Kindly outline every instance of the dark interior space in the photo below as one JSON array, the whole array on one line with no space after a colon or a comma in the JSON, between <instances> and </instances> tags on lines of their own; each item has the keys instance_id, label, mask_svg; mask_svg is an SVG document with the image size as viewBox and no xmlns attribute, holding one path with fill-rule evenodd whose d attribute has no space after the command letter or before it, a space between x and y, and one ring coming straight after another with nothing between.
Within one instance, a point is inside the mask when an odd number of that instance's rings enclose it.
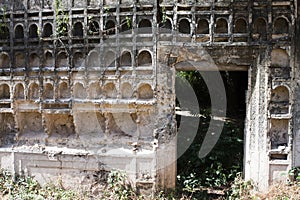
<instances>
[{"instance_id":1,"label":"dark interior space","mask_svg":"<svg viewBox=\"0 0 300 200\"><path fill-rule=\"evenodd\" d=\"M221 74L224 81L224 84L227 96L227 117L230 118L244 121L246 110L246 92L248 84L248 73L246 72L239 72L233 71L235 72L222 72Z\"/></svg>"},{"instance_id":2,"label":"dark interior space","mask_svg":"<svg viewBox=\"0 0 300 200\"><path fill-rule=\"evenodd\" d=\"M200 73L195 70L190 72L178 72L177 76L182 77L190 83L197 97L199 104L200 116L195 113L193 106L189 106L188 99L179 102L177 101L177 109L190 111L193 114L189 117L177 115L176 117L178 124L178 137L177 144L180 149L180 144L188 140L194 140L183 155L178 158L177 163L177 187L182 188L202 188L197 191L187 191L187 193L193 192L193 196L202 199L215 199L218 194L210 193L211 188L217 191L225 192L236 176L242 171L243 163L243 153L244 123L246 111L246 93L248 82L248 72L204 72L207 73L220 73L225 87L227 102L227 107L226 118L218 119L224 121L224 126L220 137L211 152L205 157L201 159L197 156L207 132L211 119L211 101L207 86ZM190 123L189 126L196 126L198 130L194 138L190 138L189 134L180 130L182 123ZM195 117L199 117L199 124L192 124L194 120ZM178 88L176 85L176 93Z\"/></svg>"}]
</instances>

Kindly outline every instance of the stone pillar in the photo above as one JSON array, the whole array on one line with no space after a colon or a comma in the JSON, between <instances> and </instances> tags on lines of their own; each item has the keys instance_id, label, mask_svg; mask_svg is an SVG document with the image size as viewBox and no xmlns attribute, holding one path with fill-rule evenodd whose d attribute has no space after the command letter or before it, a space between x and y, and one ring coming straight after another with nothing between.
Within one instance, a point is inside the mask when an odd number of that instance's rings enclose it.
<instances>
[{"instance_id":1,"label":"stone pillar","mask_svg":"<svg viewBox=\"0 0 300 200\"><path fill-rule=\"evenodd\" d=\"M249 70L249 82L247 98L247 111L246 115L245 136L244 165L245 179L248 180L252 179L256 183L260 189L266 189L268 186L268 170L267 139L267 106L266 106L268 90L267 84L268 78L267 72L265 64L265 60L261 60L260 58L263 58L266 53L261 50L262 53L257 60L256 64Z\"/></svg>"},{"instance_id":2,"label":"stone pillar","mask_svg":"<svg viewBox=\"0 0 300 200\"><path fill-rule=\"evenodd\" d=\"M295 50L294 59L295 63L294 68L294 77L295 77L293 84L294 102L293 109L293 164L291 164L295 167L300 167L300 82L299 78L296 78L300 76L300 48L299 50L300 44L300 15L299 11L300 7L300 1L298 0L296 6L297 4L297 10L298 10L296 18L295 35Z\"/></svg>"}]
</instances>

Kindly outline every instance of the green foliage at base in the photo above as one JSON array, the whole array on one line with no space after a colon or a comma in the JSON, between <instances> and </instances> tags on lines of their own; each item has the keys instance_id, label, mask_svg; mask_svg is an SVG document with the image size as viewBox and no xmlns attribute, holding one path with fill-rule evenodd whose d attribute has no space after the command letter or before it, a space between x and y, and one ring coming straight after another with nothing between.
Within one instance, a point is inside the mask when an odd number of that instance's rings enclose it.
<instances>
[{"instance_id":1,"label":"green foliage at base","mask_svg":"<svg viewBox=\"0 0 300 200\"><path fill-rule=\"evenodd\" d=\"M254 189L254 185L252 181L244 181L242 177L241 173L238 173L234 180L234 181L231 186L229 191L227 192L228 198L228 200L231 200L252 199L252 195L251 193Z\"/></svg>"},{"instance_id":2,"label":"green foliage at base","mask_svg":"<svg viewBox=\"0 0 300 200\"><path fill-rule=\"evenodd\" d=\"M132 186L128 180L127 174L125 172L117 170L113 170L108 174L107 185L107 190L105 190L103 197L105 199L115 199L124 200L131 199L135 199L138 197L137 196Z\"/></svg>"},{"instance_id":3,"label":"green foliage at base","mask_svg":"<svg viewBox=\"0 0 300 200\"><path fill-rule=\"evenodd\" d=\"M89 191L84 191L67 190L60 186L49 185L42 187L31 177L19 176L13 177L8 171L1 171L0 176L0 199L9 200L80 200L91 200L98 199L121 200L179 200L200 200L212 199L243 200L259 200L268 198L269 199L300 199L299 186L294 182L290 184L281 184L270 189L270 191L264 194L255 193L255 189L254 184L250 181L244 181L240 173L237 174L230 188L225 194L219 195L215 195L209 194L209 190L213 187L198 187L200 184L194 175L185 178L185 183L186 187L182 189L178 188L175 190L166 192L160 191L154 196L144 196L137 193L128 180L126 173L121 171L113 170L108 175L107 182L103 185L99 183L92 189ZM98 187L99 191L95 192L94 188Z\"/></svg>"},{"instance_id":4,"label":"green foliage at base","mask_svg":"<svg viewBox=\"0 0 300 200\"><path fill-rule=\"evenodd\" d=\"M193 194L194 199L207 199L207 188L213 188L225 192L230 185L242 170L243 150L243 131L234 124L230 122L226 122L223 132L218 142L212 152L206 157L202 159L198 158L198 153L205 135L201 134L201 132L206 133L205 131L208 125L205 118L199 123L202 123L202 129L199 130L200 134L197 135L191 146L183 156L178 159L178 168L177 185L189 195ZM185 139L189 139L179 136L178 141Z\"/></svg>"},{"instance_id":5,"label":"green foliage at base","mask_svg":"<svg viewBox=\"0 0 300 200\"><path fill-rule=\"evenodd\" d=\"M38 182L31 177L19 176L13 177L9 172L5 171L1 171L0 178L0 191L3 198L11 200L43 200L47 199L56 200L70 200L75 198L78 194L74 191L70 190L66 190L61 187L56 186L52 185L47 185L46 187L42 188Z\"/></svg>"}]
</instances>

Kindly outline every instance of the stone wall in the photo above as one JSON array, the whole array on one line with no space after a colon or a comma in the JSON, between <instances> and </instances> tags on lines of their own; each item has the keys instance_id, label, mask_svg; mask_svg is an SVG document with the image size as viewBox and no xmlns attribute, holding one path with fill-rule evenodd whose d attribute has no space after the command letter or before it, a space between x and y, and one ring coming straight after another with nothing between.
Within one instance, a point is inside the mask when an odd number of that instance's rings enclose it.
<instances>
[{"instance_id":1,"label":"stone wall","mask_svg":"<svg viewBox=\"0 0 300 200\"><path fill-rule=\"evenodd\" d=\"M17 173L25 173L36 176L42 183L61 177L67 186L73 178L83 185L94 174L99 174L114 167L126 170L134 183L142 188L174 187L176 174L175 72L175 70L191 70L190 61L196 64L198 70L209 71L216 69L211 66L217 66L219 70L248 71L247 112L245 134L245 178L256 181L260 189L264 189L275 181L287 179L287 175L281 176L293 166L299 166L298 152L297 103L297 57L295 53L296 33L295 23L298 18L294 1L247 1L241 0L227 1L172 1L168 0L156 1L145 1L63 0L59 5L55 5L54 1L36 0L1 1L0 25L0 73L1 167L9 169Z\"/></svg>"}]
</instances>

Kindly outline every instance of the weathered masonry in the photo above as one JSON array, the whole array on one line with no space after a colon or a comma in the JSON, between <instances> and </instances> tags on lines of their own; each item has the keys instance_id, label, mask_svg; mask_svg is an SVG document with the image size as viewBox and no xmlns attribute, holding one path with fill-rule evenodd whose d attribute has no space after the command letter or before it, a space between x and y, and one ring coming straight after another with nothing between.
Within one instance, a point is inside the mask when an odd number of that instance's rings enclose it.
<instances>
[{"instance_id":1,"label":"weathered masonry","mask_svg":"<svg viewBox=\"0 0 300 200\"><path fill-rule=\"evenodd\" d=\"M220 70L248 71L247 113L245 131L245 179L253 179L262 190L275 181L286 180L288 171L291 167L300 166L300 79L299 52L300 42L298 1L289 0L214 0L162 0L158 1L142 0L59 0L55 1L39 0L0 0L0 27L0 131L1 137L0 166L16 173L25 173L33 176L43 183L61 179L65 186L72 186L75 182L83 185L91 183L92 179L101 179L106 170L115 167L128 171L130 178L141 191L162 187L174 187L176 174L176 151L175 90L175 69L189 70L189 66L178 65L181 50L193 48L204 49ZM200 60L208 59L199 55L197 68L204 70L212 70Z\"/></svg>"}]
</instances>

